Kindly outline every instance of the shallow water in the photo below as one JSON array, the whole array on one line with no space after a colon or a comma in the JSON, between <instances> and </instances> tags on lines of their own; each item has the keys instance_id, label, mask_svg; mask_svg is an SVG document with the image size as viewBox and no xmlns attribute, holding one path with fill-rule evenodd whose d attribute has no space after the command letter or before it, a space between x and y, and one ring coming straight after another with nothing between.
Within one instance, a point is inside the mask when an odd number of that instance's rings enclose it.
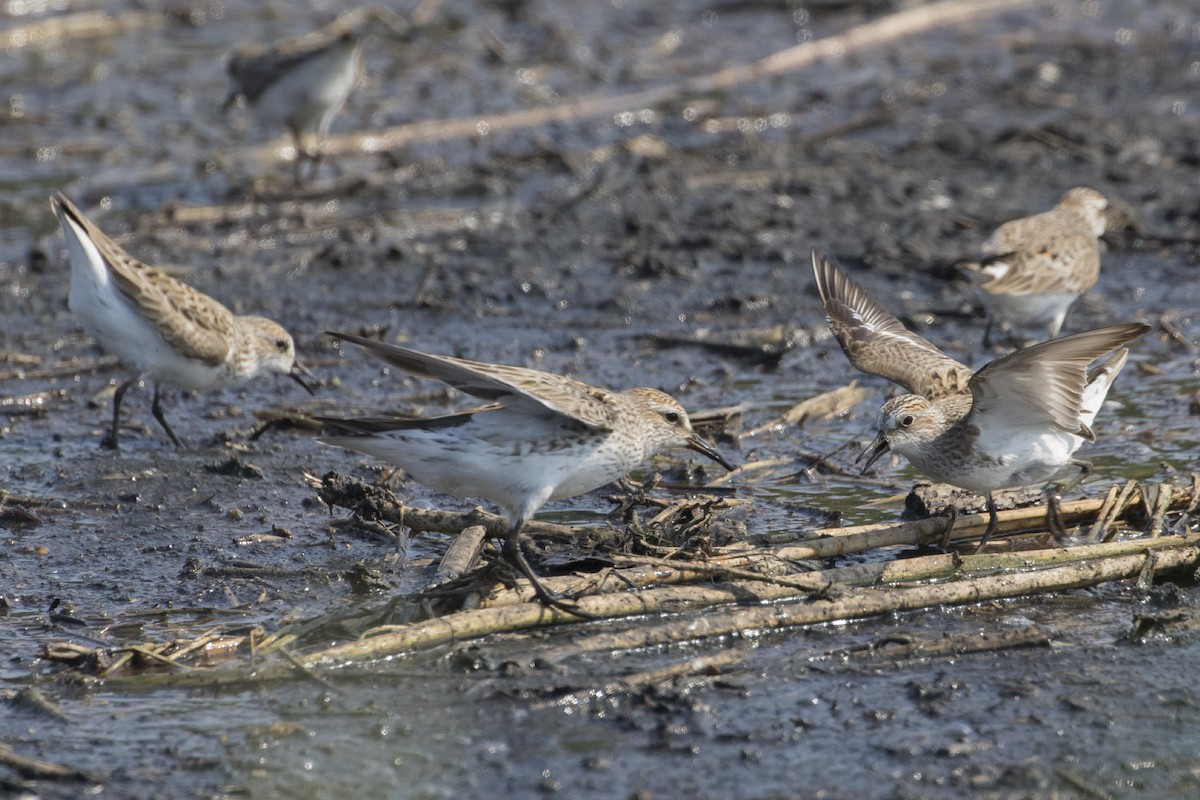
<instances>
[{"instance_id":1,"label":"shallow water","mask_svg":"<svg viewBox=\"0 0 1200 800\"><path fill-rule=\"evenodd\" d=\"M1069 331L1140 318L1156 327L1138 343L1095 428L1093 497L1122 477L1159 481L1200 468L1200 431L1189 405L1200 386L1196 353L1200 41L1190 1L1039 3L731 88L655 106L466 138L427 138L385 155L349 149L353 134L427 120L466 119L631 92L741 64L896 10L886 3L861 7L683 3L522 3L513 18L490 5L448 0L410 43L369 42L365 78L333 129L336 148L315 187L294 191L274 132L257 130L246 110L218 116L226 88L220 58L234 43L301 33L329 19L336 4L200 3L175 6L165 17L134 3L9 4L0 74L8 99L0 158L0 256L4 397L49 391L42 415L10 414L1 439L3 489L38 501L39 525L4 522L0 691L35 685L62 709L61 721L16 702L0 720L0 737L18 752L91 772L94 782L31 781L0 770L0 794L76 797L100 787L108 797L532 797L945 797L1196 796L1195 638L1185 631L1135 644L1124 640L1136 613L1194 604L1194 586L1145 591L1124 586L616 655L590 655L547 670L530 655L575 632L503 637L327 676L225 688L80 683L37 658L47 641L131 643L236 620L263 626L371 605L416 585L415 564L443 552L445 537L416 537L408 546L343 530L303 482L306 473L380 474L375 464L283 430L245 441L262 409L442 411L457 399L332 346L321 330L385 327L420 348L542 368L614 387L657 385L698 409L745 403L742 431L855 377L824 328L807 261L811 246L831 253L896 313L967 364L986 363L970 295L945 268L1004 219L1048 207L1066 187L1089 184L1129 203L1147 231L1181 241L1120 239L1106 255L1100 285L1071 310ZM304 360L329 384L312 400L281 378L214 395L171 397L167 414L193 449L174 452L150 417L148 389L126 397L131 424L119 455L96 448L110 410L102 390L120 378L66 311L64 248L45 199L61 188L132 252L237 308L284 320ZM805 474L800 449L849 468L889 387L863 378L873 394L845 415L723 446L738 461L792 457L797 462L737 491L757 504L743 519L749 535L801 535L831 509L852 523L894 519L917 475L903 464L881 465L873 482ZM656 347L647 336L773 327L794 329L796 344L774 370L695 347ZM854 648L904 638L933 642L1028 629L1044 632L1051 646L903 659L861 657ZM599 690L612 679L731 648L745 657L724 673L613 695ZM600 520L612 509L603 491L546 509L552 520ZM95 12L119 23L38 40L36 25ZM262 480L212 471L233 455L264 470ZM403 497L469 509L405 481ZM386 585L362 592L351 577L365 563ZM85 627L46 615L53 600Z\"/></svg>"}]
</instances>

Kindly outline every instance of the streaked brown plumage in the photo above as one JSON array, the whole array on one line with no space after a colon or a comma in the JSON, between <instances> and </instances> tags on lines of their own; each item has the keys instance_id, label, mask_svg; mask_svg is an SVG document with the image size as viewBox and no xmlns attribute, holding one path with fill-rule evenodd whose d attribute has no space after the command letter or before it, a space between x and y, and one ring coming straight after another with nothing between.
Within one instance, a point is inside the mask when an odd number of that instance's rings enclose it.
<instances>
[{"instance_id":1,"label":"streaked brown plumage","mask_svg":"<svg viewBox=\"0 0 1200 800\"><path fill-rule=\"evenodd\" d=\"M888 400L880 410L878 436L863 455L868 457L864 470L891 449L905 456L916 468L935 480L986 494L990 520L983 542L992 534L998 521L993 490L1044 482L1068 464L1085 465L1072 457L1083 441L1094 441L1092 422L1128 353L1121 346L1149 330L1141 323L1112 326L1044 342L994 360L976 372L945 356L932 344L909 331L851 279L814 251L812 257L817 286L832 330L852 364L861 371L890 379L914 393ZM1117 353L1089 373L1087 365L1116 349Z\"/></svg>"},{"instance_id":2,"label":"streaked brown plumage","mask_svg":"<svg viewBox=\"0 0 1200 800\"><path fill-rule=\"evenodd\" d=\"M235 386L267 371L287 374L311 392L301 376L308 373L296 361L293 339L280 325L264 317L235 315L217 300L130 256L92 222L61 192L50 199L68 244L71 269L68 305L99 345L138 372L117 388L108 444L115 449L119 444L120 407L125 392L143 376L155 382L152 413L176 446L183 444L167 422L160 404L160 382L191 390L203 390Z\"/></svg>"},{"instance_id":3,"label":"streaked brown plumage","mask_svg":"<svg viewBox=\"0 0 1200 800\"><path fill-rule=\"evenodd\" d=\"M579 495L619 478L655 454L673 446L689 448L732 470L732 466L713 446L693 431L686 412L676 399L656 389L634 388L617 393L542 371L429 354L352 335L329 332L334 337L357 344L388 363L420 377L439 380L467 394L492 402L484 407L440 417L412 420L318 418L348 434L323 438L324 442L377 456L399 466L431 489L456 496L481 497L504 508L510 525L501 554L529 581L542 603L563 607L563 603L544 588L525 558L519 541L522 527L546 501Z\"/></svg>"},{"instance_id":4,"label":"streaked brown plumage","mask_svg":"<svg viewBox=\"0 0 1200 800\"><path fill-rule=\"evenodd\" d=\"M1101 259L1100 237L1105 232L1108 201L1101 193L1089 188L1077 187L1066 192L1052 210L1002 224L980 248L985 260L967 267L980 277L979 289L989 312L989 321L984 343L990 346L990 332L996 319L1008 320L1023 325L1046 324L1050 339L1059 334L1068 309L1079 296L1094 286L1098 278Z\"/></svg>"}]
</instances>

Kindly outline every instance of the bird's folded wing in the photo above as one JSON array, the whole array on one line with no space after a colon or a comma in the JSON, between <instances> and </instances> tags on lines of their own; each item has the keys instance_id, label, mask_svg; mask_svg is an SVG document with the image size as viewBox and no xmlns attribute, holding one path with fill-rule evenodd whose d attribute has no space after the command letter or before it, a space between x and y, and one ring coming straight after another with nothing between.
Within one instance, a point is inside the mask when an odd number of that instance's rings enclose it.
<instances>
[{"instance_id":1,"label":"bird's folded wing","mask_svg":"<svg viewBox=\"0 0 1200 800\"><path fill-rule=\"evenodd\" d=\"M64 234L91 242L103 261L116 287L156 329L181 355L214 367L225 360L232 345L228 335L233 323L232 312L212 298L132 257L94 224L63 193L58 193L51 203L63 224Z\"/></svg>"},{"instance_id":2,"label":"bird's folded wing","mask_svg":"<svg viewBox=\"0 0 1200 800\"><path fill-rule=\"evenodd\" d=\"M982 289L994 294L1020 295L1062 292L1081 292L1094 285L1099 274L1100 250L1097 238L1088 231L1056 232L1048 234L1038 241L1026 242L1025 246L992 258L1005 264L1009 267L992 280L980 284Z\"/></svg>"}]
</instances>

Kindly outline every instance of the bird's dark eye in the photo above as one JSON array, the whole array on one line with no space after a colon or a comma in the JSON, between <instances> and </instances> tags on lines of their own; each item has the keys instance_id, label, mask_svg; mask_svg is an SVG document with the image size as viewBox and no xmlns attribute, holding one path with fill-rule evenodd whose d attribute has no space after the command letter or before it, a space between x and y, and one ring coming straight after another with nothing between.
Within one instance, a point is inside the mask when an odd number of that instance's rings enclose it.
<instances>
[{"instance_id":1,"label":"bird's dark eye","mask_svg":"<svg viewBox=\"0 0 1200 800\"><path fill-rule=\"evenodd\" d=\"M277 339L274 344L277 349L282 352L286 352L288 349L288 344L286 340L282 339Z\"/></svg>"},{"instance_id":2,"label":"bird's dark eye","mask_svg":"<svg viewBox=\"0 0 1200 800\"><path fill-rule=\"evenodd\" d=\"M914 420L914 415L905 415L900 419L900 423L902 427L909 427L913 424Z\"/></svg>"},{"instance_id":3,"label":"bird's dark eye","mask_svg":"<svg viewBox=\"0 0 1200 800\"><path fill-rule=\"evenodd\" d=\"M679 413L674 411L669 411L664 413L664 418L668 423L673 424L677 424L680 422L681 418Z\"/></svg>"}]
</instances>

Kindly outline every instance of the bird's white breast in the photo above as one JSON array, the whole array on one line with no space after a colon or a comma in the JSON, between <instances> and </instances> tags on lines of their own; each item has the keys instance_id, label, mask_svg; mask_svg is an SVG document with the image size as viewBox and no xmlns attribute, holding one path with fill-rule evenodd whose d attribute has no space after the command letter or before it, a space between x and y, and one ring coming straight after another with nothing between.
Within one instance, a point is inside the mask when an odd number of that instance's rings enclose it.
<instances>
[{"instance_id":1,"label":"bird's white breast","mask_svg":"<svg viewBox=\"0 0 1200 800\"><path fill-rule=\"evenodd\" d=\"M976 441L968 458L936 457L929 450L913 453L904 453L915 466L934 480L974 491L986 491L1038 484L1048 481L1069 463L1074 454L1085 440L1079 436L1056 430L1038 432L1002 427L983 431Z\"/></svg>"},{"instance_id":2,"label":"bird's white breast","mask_svg":"<svg viewBox=\"0 0 1200 800\"><path fill-rule=\"evenodd\" d=\"M1019 295L1007 294L993 294L986 291L980 292L986 303L995 315L1025 325L1047 324L1066 311L1079 296L1078 292L1063 292Z\"/></svg>"},{"instance_id":3,"label":"bird's white breast","mask_svg":"<svg viewBox=\"0 0 1200 800\"><path fill-rule=\"evenodd\" d=\"M497 504L518 517L529 517L547 501L583 494L616 479L640 464L644 454L629 445L622 437L605 433L564 426L557 415L528 415L502 409L475 414L469 421L457 426L403 429L366 436L330 437L326 442L374 455L401 467L419 482L436 491L461 497L481 498Z\"/></svg>"}]
</instances>

